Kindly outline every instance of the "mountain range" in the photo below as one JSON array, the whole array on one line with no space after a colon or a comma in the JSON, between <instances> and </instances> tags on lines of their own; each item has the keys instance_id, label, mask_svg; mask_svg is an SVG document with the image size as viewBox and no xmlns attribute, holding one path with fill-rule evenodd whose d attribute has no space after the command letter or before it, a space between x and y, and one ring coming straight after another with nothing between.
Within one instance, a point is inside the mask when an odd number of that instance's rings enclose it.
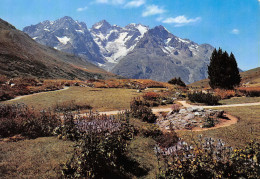
<instances>
[{"instance_id":1,"label":"mountain range","mask_svg":"<svg viewBox=\"0 0 260 179\"><path fill-rule=\"evenodd\" d=\"M86 60L71 54L59 51L49 47L39 44L25 33L17 29L12 25L5 21L0 18L0 74L11 78L14 77L31 77L44 78L55 79L59 78L66 79L82 79L80 80L97 78L101 79L114 78L117 76L104 70L98 67L91 63Z\"/></svg>"},{"instance_id":2,"label":"mountain range","mask_svg":"<svg viewBox=\"0 0 260 179\"><path fill-rule=\"evenodd\" d=\"M207 66L209 63L209 59L214 48L208 44L204 44L200 45L190 40L180 38L172 34L164 26L157 26L151 29L147 26L140 24L130 24L124 27L109 24L105 19L95 24L89 29L84 22L75 21L70 17L66 16L55 21L46 21L26 27L22 30L36 41L44 45L52 47L58 50L73 54L79 56L88 61L104 69L128 78L146 78L161 81L167 81L174 77L181 77L185 83L190 83L207 78Z\"/></svg>"}]
</instances>

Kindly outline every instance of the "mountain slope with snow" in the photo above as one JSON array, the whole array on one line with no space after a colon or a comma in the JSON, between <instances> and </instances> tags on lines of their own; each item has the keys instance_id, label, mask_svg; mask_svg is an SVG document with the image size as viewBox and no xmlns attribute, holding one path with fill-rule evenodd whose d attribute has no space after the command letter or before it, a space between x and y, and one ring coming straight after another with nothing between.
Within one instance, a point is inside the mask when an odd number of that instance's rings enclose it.
<instances>
[{"instance_id":1,"label":"mountain slope with snow","mask_svg":"<svg viewBox=\"0 0 260 179\"><path fill-rule=\"evenodd\" d=\"M132 51L135 46L139 40L143 37L144 33L146 33L148 29L149 28L140 24L130 24L123 28L116 25L111 26L107 21L103 20L93 25L90 31L93 37L95 42L98 44L106 62L107 63L100 65L105 67L106 69L110 70L120 61L122 57L126 56L130 51Z\"/></svg>"},{"instance_id":2,"label":"mountain slope with snow","mask_svg":"<svg viewBox=\"0 0 260 179\"><path fill-rule=\"evenodd\" d=\"M24 28L23 31L33 38L36 41L44 45L49 46L62 51L77 55L84 58L89 60L93 63L104 63L103 57L100 53L99 47L94 41L85 23L83 22L74 21L71 17L66 16L53 22L49 21L45 21L38 24L29 26Z\"/></svg>"},{"instance_id":3,"label":"mountain slope with snow","mask_svg":"<svg viewBox=\"0 0 260 179\"><path fill-rule=\"evenodd\" d=\"M95 24L89 29L87 27L85 23L76 21L66 16L55 21L45 21L36 25L25 27L24 31L36 41L40 43L54 48L63 51L77 55L107 70L128 78L148 78L160 81L167 81L174 77L181 77L185 83L191 83L195 81L207 78L207 67L213 48L211 45L205 44L200 45L190 40L180 38L172 34L161 25L151 29L141 24L130 24L124 27L109 24L107 21L103 20Z\"/></svg>"},{"instance_id":4,"label":"mountain slope with snow","mask_svg":"<svg viewBox=\"0 0 260 179\"><path fill-rule=\"evenodd\" d=\"M214 48L207 44L199 45L192 41L179 38L175 36L162 26L158 26L154 28L149 30L144 36L137 44L133 51L123 58L115 67L112 71L113 73L130 78L147 78L159 81L167 81L174 77L181 77L185 83L191 83L198 80L207 78L207 66L209 63L209 59Z\"/></svg>"}]
</instances>

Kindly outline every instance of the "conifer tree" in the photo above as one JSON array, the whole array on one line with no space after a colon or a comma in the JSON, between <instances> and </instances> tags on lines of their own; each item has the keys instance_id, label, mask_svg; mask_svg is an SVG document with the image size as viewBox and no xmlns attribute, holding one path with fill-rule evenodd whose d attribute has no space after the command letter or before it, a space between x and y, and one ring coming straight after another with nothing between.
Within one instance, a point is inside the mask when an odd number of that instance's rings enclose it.
<instances>
[{"instance_id":1,"label":"conifer tree","mask_svg":"<svg viewBox=\"0 0 260 179\"><path fill-rule=\"evenodd\" d=\"M237 65L234 55L231 52L230 57L226 51L223 53L221 48L219 48L219 50L214 49L214 50L210 59L210 64L208 67L208 75L210 80L209 84L213 89L218 88L228 89L232 89L240 84L241 79Z\"/></svg>"}]
</instances>

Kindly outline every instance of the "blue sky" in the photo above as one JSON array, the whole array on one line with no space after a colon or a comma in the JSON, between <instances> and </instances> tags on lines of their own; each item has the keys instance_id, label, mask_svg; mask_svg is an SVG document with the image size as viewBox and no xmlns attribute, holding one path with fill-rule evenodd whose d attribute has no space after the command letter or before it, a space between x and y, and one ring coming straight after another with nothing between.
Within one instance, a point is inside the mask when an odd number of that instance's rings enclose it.
<instances>
[{"instance_id":1,"label":"blue sky","mask_svg":"<svg viewBox=\"0 0 260 179\"><path fill-rule=\"evenodd\" d=\"M1 0L0 5L0 18L9 22L21 30L26 26L38 23L45 20L55 20L64 16L70 16L75 20L84 21L89 28L95 23L101 20L106 19L109 23L124 26L130 23L141 23L150 27L161 25L165 26L173 34L182 38L187 38L198 43L208 43L218 48L219 47L229 52L233 52L241 69L246 70L260 66L260 0Z\"/></svg>"}]
</instances>

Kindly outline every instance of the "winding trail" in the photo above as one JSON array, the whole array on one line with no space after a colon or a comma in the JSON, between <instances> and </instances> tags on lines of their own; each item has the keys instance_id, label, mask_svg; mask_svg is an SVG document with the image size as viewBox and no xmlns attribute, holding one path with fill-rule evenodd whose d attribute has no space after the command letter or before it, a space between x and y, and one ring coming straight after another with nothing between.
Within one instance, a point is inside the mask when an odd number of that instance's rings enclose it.
<instances>
[{"instance_id":1,"label":"winding trail","mask_svg":"<svg viewBox=\"0 0 260 179\"><path fill-rule=\"evenodd\" d=\"M46 93L50 93L60 91L68 90L69 88L70 87L65 87L62 89L51 91L47 91L36 93L26 95L18 96L13 99L7 100L11 102L14 101L24 98L32 96L37 96L35 95Z\"/></svg>"},{"instance_id":2,"label":"winding trail","mask_svg":"<svg viewBox=\"0 0 260 179\"><path fill-rule=\"evenodd\" d=\"M230 125L235 124L238 122L238 118L229 114L225 113L224 115L230 120L222 119L221 119L220 123L215 126L216 127L206 128L202 128L196 127L198 128L193 128L192 131L203 131L216 129L218 128L230 126ZM260 102L255 102L257 103L251 103L233 104L226 105L208 106L200 106L198 107L209 108L219 108L232 107L251 106L260 105ZM19 96L18 96L13 99L7 101L14 101L31 96L33 96L44 93L50 93L59 91L68 90L69 88L70 87L65 87L62 89L53 91L41 92L27 95ZM168 107L164 108L160 107L162 108L155 107L157 108L152 108L152 112L157 115L161 112L167 112L171 111L171 108ZM124 112L124 110L117 110L113 111L99 112L99 114L108 115L115 115L119 113ZM185 101L176 101L179 103L184 107L196 107L199 105L192 105L188 103ZM175 130L178 131L190 131L192 130L182 129L180 130Z\"/></svg>"},{"instance_id":3,"label":"winding trail","mask_svg":"<svg viewBox=\"0 0 260 179\"><path fill-rule=\"evenodd\" d=\"M224 105L208 106L201 106L199 107L208 108L218 108L233 107L247 106L251 106L260 105L260 102L257 102L253 103L248 103L234 104ZM185 101L176 101L180 103L185 107L193 107L198 105L193 105L189 104Z\"/></svg>"}]
</instances>

